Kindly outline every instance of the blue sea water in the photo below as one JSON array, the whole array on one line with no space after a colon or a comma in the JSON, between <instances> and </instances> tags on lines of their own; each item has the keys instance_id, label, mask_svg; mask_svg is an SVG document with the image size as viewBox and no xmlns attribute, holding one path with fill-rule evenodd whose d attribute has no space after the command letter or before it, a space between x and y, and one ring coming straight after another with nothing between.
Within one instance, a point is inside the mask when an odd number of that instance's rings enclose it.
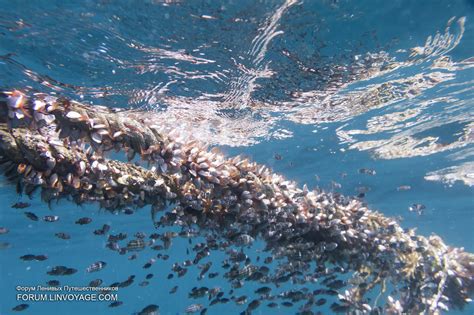
<instances>
[{"instance_id":1,"label":"blue sea water","mask_svg":"<svg viewBox=\"0 0 474 315\"><path fill-rule=\"evenodd\" d=\"M438 234L450 245L474 252L474 88L474 1L468 1L272 1L103 1L0 1L0 88L56 93L78 100L104 106L140 109L155 116L158 123L180 126L219 147L229 156L243 154L298 183L351 195L365 191L364 198L369 207L391 217L399 217L404 228L415 228L420 235ZM134 284L117 292L123 305L110 309L107 302L31 302L24 314L132 314L151 304L159 305L161 314L182 314L188 305L197 302L208 305L207 299L191 300L187 293L195 286L219 286L227 293L230 284L222 278L222 253L215 252L208 258L219 277L197 281L199 270L194 265L183 278L166 279L173 263L191 259L186 250L189 246L186 239L176 238L168 251L169 261L158 260L150 269L141 268L156 252L146 248L135 261L105 248L106 238L92 234L104 224L110 224L112 234L143 232L148 235L155 231L148 208L139 209L132 215L109 213L92 204L79 207L65 200L46 206L37 194L32 200L18 195L3 177L0 182L0 225L10 231L0 236L0 314L8 314L18 304L16 286L42 285L56 277L63 285L82 286L99 277L109 284L126 280L131 274L136 276ZM238 314L246 308L231 302L210 307L207 314ZM71 266L79 271L72 276L52 277L45 273L54 265ZM253 314L294 314L298 306L271 309L262 305ZM59 222L30 221L24 214L27 210L41 217L50 214L59 215ZM250 302L255 297L256 284L248 283L236 295L247 295ZM18 258L26 254L45 254L49 259L39 262L23 261ZM107 267L96 273L86 273L86 267L97 261L107 261ZM261 256L264 245L257 241L247 252L251 257ZM17 201L31 202L31 207L23 210L9 207ZM79 226L73 222L82 217L92 217L92 224ZM425 204L423 213L408 211L412 204ZM60 240L53 235L58 232L70 233L71 240ZM148 273L154 273L148 286L138 286ZM474 314L472 303L463 310L451 313ZM376 171L375 175L360 173L363 168ZM320 309L325 315L332 312L324 305ZM175 294L168 294L173 286L179 287ZM396 189L408 185L410 190Z\"/></svg>"}]
</instances>

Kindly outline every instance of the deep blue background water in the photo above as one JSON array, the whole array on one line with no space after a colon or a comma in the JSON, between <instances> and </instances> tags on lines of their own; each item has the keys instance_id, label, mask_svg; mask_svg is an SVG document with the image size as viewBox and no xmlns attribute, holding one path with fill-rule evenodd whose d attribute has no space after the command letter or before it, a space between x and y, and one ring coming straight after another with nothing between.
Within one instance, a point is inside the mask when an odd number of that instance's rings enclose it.
<instances>
[{"instance_id":1,"label":"deep blue background water","mask_svg":"<svg viewBox=\"0 0 474 315\"><path fill-rule=\"evenodd\" d=\"M458 181L451 185L423 179L427 173L473 161L472 138L463 145L443 152L429 152L425 155L392 159L377 158L373 150L360 151L341 141L337 130L364 130L371 119L396 112L420 108L421 104L432 101L414 121L415 127L408 125L359 137L354 142L389 139L399 133L438 137L440 142L454 142L458 132L474 121L472 84L474 75L472 68L439 70L456 76L411 98L404 95L398 100L327 123L303 123L285 110L285 105L295 101L293 92L326 91L331 86L329 74L336 65L353 63L353 56L385 51L403 61L398 50L424 45L426 38L444 29L450 17L466 16L465 31L460 43L451 52L443 53L457 63L472 57L474 44L474 3L470 1L323 1L308 1L292 6L282 14L276 29L285 31L269 42L263 62L275 73L271 77L257 76L255 81L259 86L252 90L249 98L236 99L243 116L255 114L256 124L270 117L271 127L256 136L252 145L247 146L222 140L222 150L229 155L244 154L299 183L352 195L362 186L369 187L365 199L370 208L401 219L403 227L415 227L421 235L438 234L449 244L474 252L474 188ZM242 67L259 71L254 56L248 54L251 41L259 36L259 30L282 5L281 1L172 2L168 4L158 1L131 2L86 1L79 3L59 1L0 1L0 88L31 88L46 92L55 91L73 98L108 106L170 110L188 103L189 99L201 99L182 112L210 108L209 113L219 109L231 113L226 118L236 125L241 123L239 110L221 102L236 80L247 75L241 71ZM0 250L0 314L8 314L16 304L14 286L44 284L52 278L58 278L62 284L83 285L100 276L106 285L136 275L135 284L118 292L123 305L110 310L105 303L32 303L26 314L83 314L87 312L130 314L149 304L158 304L162 314L183 313L185 307L193 302L186 297L193 286L220 286L228 291L228 283L220 277L197 281L198 269L192 266L184 278L166 280L172 264L190 258L186 254L187 240L177 238L168 254L172 257L167 262L159 261L147 270L141 266L157 253L148 249L132 261L105 248L105 238L91 233L105 223L112 225L112 233L127 232L130 236L139 231L151 234L154 230L147 208L138 210L134 215L116 215L101 211L94 205L79 207L64 201L47 208L36 195L28 209L40 216L53 213L61 217L56 223L34 222L27 219L21 210L10 208L19 198L12 187L2 180L0 190L0 224L11 231L0 237L0 242L8 242L11 247ZM376 83L428 72L429 62L411 65L367 81L357 79L344 90L349 93ZM45 273L53 264L77 268L80 272L70 277L49 277ZM208 314L239 313L245 308L231 303L210 307ZM97 260L107 261L107 268L95 274L87 274L84 269ZM255 314L288 314L297 310L281 307L271 310L262 305ZM23 262L18 257L30 253L48 255L48 260L41 262ZM414 202L427 205L421 216L407 210ZM291 137L279 139L269 136L273 131L290 130ZM73 222L84 215L93 218L91 225L79 226ZM218 266L222 257L215 253L208 259L214 261L211 271L222 271ZM150 272L154 274L149 286L141 287L137 284ZM255 285L248 284L238 292L248 295L250 302ZM66 242L53 236L62 230L73 237ZM359 174L359 168L375 169L376 175ZM301 64L321 70L314 72L302 71ZM175 296L167 293L175 284L180 286ZM400 185L411 185L410 191L397 191ZM473 306L469 305L463 313L474 314ZM262 108L255 109L251 103L263 102ZM318 102L304 104L309 108L318 106ZM262 246L258 242L255 246L255 256ZM160 94L153 93L166 86L167 90ZM238 86L239 91L248 89L248 85ZM341 188L334 188L333 181L341 184ZM218 146L221 139L216 135L215 141ZM295 108L305 107L296 102ZM433 120L433 125L422 125Z\"/></svg>"}]
</instances>

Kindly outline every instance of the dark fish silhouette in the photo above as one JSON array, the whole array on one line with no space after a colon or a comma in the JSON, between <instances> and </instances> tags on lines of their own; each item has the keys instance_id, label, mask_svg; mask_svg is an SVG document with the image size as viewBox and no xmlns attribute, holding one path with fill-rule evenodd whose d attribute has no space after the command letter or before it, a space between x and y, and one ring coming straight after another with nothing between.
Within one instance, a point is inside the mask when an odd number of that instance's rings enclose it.
<instances>
[{"instance_id":1,"label":"dark fish silhouette","mask_svg":"<svg viewBox=\"0 0 474 315\"><path fill-rule=\"evenodd\" d=\"M89 266L86 270L88 273L95 272L102 270L107 264L106 262L102 261L97 261Z\"/></svg>"},{"instance_id":2,"label":"dark fish silhouette","mask_svg":"<svg viewBox=\"0 0 474 315\"><path fill-rule=\"evenodd\" d=\"M138 314L139 315L147 315L158 314L159 307L158 305L150 304L141 310Z\"/></svg>"},{"instance_id":3,"label":"dark fish silhouette","mask_svg":"<svg viewBox=\"0 0 474 315\"><path fill-rule=\"evenodd\" d=\"M12 307L12 311L22 311L30 307L29 306L28 304L20 304L18 305L13 308Z\"/></svg>"},{"instance_id":4,"label":"dark fish silhouette","mask_svg":"<svg viewBox=\"0 0 474 315\"><path fill-rule=\"evenodd\" d=\"M123 302L121 301L115 301L111 303L107 306L112 308L117 307L123 304Z\"/></svg>"},{"instance_id":5,"label":"dark fish silhouette","mask_svg":"<svg viewBox=\"0 0 474 315\"><path fill-rule=\"evenodd\" d=\"M55 222L59 220L59 216L53 215L46 215L48 216L44 216L43 219L46 222Z\"/></svg>"},{"instance_id":6,"label":"dark fish silhouette","mask_svg":"<svg viewBox=\"0 0 474 315\"><path fill-rule=\"evenodd\" d=\"M46 283L50 286L59 286L60 284L61 283L57 280L51 280Z\"/></svg>"},{"instance_id":7,"label":"dark fish silhouette","mask_svg":"<svg viewBox=\"0 0 474 315\"><path fill-rule=\"evenodd\" d=\"M31 206L31 204L26 202L18 202L14 204L10 207L18 209L23 209Z\"/></svg>"},{"instance_id":8,"label":"dark fish silhouette","mask_svg":"<svg viewBox=\"0 0 474 315\"><path fill-rule=\"evenodd\" d=\"M59 276L67 275L71 275L77 272L77 270L73 268L69 268L65 266L56 266L51 269L51 270L47 272L48 275Z\"/></svg>"},{"instance_id":9,"label":"dark fish silhouette","mask_svg":"<svg viewBox=\"0 0 474 315\"><path fill-rule=\"evenodd\" d=\"M30 212L25 212L26 217L34 221L38 221L39 219L34 213Z\"/></svg>"},{"instance_id":10,"label":"dark fish silhouette","mask_svg":"<svg viewBox=\"0 0 474 315\"><path fill-rule=\"evenodd\" d=\"M61 239L66 240L70 239L71 238L69 234L62 232L57 232L59 233L55 233L55 236Z\"/></svg>"},{"instance_id":11,"label":"dark fish silhouette","mask_svg":"<svg viewBox=\"0 0 474 315\"><path fill-rule=\"evenodd\" d=\"M101 285L104 282L100 279L94 279L96 280L92 280L89 284L89 286L93 287L97 287Z\"/></svg>"},{"instance_id":12,"label":"dark fish silhouette","mask_svg":"<svg viewBox=\"0 0 474 315\"><path fill-rule=\"evenodd\" d=\"M87 217L82 217L84 218L81 218L75 221L75 223L80 225L84 225L88 224L92 222L92 219Z\"/></svg>"}]
</instances>

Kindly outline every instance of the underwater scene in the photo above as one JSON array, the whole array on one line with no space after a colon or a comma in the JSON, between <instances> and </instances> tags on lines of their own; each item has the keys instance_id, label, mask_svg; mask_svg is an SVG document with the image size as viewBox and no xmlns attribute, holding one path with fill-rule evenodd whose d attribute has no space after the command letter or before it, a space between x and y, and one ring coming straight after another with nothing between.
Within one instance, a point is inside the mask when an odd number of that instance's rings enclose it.
<instances>
[{"instance_id":1,"label":"underwater scene","mask_svg":"<svg viewBox=\"0 0 474 315\"><path fill-rule=\"evenodd\" d=\"M474 314L474 64L474 0L393 0L244 0L42 1L0 0L0 314L373 314Z\"/></svg>"}]
</instances>

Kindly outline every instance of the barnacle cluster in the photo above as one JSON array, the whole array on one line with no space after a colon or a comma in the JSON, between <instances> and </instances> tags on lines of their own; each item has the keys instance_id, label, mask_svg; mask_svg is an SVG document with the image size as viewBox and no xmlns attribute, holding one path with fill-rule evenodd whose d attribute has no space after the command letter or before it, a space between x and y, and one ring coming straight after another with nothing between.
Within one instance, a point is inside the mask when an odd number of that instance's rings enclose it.
<instances>
[{"instance_id":1,"label":"barnacle cluster","mask_svg":"<svg viewBox=\"0 0 474 315\"><path fill-rule=\"evenodd\" d=\"M45 94L34 94L29 97L18 91L6 91L0 96L0 152L5 174L14 181L20 178L20 188L31 194L39 186L45 201L69 196L76 203L95 202L112 211L125 207L152 205L152 215L172 204L172 210L166 211L157 219L156 226L177 225L189 230L196 228L213 234L237 246L245 246L257 239L263 240L274 257L287 260L271 274L252 265L234 265L225 276L232 281L254 281L280 283L290 281L300 283L313 282L329 272L327 266L336 273L354 272L348 281L331 281L332 288L337 289L339 302L332 305L332 309L339 312L408 313L420 312L435 313L452 308L461 308L469 302L474 288L474 255L448 246L437 236L424 237L415 234L413 230L404 230L395 220L368 209L360 200L333 193L302 188L267 168L242 157L227 158L215 148L210 150L197 139L182 135L178 127L174 130L164 129L140 111L124 111L89 105ZM130 162L137 156L150 168L107 158L106 153L113 150L125 152ZM316 302L311 293L297 295L294 291L291 298L307 300L300 313L309 312ZM385 303L369 302L370 291L379 286L381 294L390 291ZM195 260L199 261L209 250L203 249ZM231 252L237 262L238 252Z\"/></svg>"}]
</instances>

